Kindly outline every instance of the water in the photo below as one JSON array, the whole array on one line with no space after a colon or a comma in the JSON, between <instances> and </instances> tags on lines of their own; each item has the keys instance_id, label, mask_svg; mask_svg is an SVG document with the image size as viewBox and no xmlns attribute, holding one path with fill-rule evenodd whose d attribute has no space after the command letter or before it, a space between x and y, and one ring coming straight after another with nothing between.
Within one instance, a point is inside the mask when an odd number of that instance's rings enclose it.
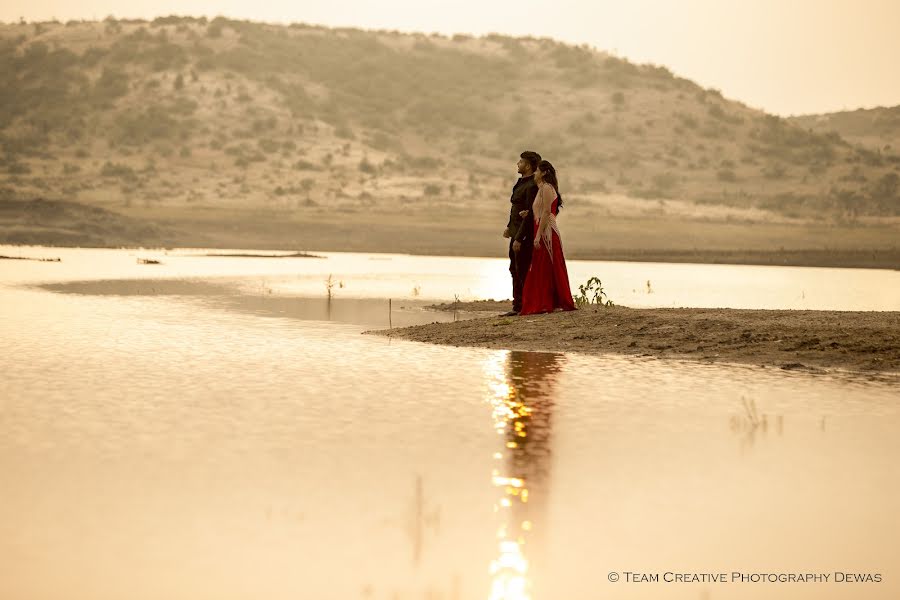
<instances>
[{"instance_id":1,"label":"water","mask_svg":"<svg viewBox=\"0 0 900 600\"><path fill-rule=\"evenodd\" d=\"M249 294L279 293L291 296L324 296L329 275L335 298L409 298L433 300L507 299L511 293L507 259L315 252L321 259L289 258L234 258L204 255L210 250L126 250L68 249L0 246L0 255L65 259L59 263L38 263L27 261L0 261L1 280L7 283L45 281L199 278L239 285ZM577 261L567 262L574 293L589 277L599 276L609 297L618 304L634 307L689 307L834 310L900 310L900 271L889 270ZM159 265L137 265L140 258L160 260ZM215 251L220 254L249 251Z\"/></svg>"},{"instance_id":2,"label":"water","mask_svg":"<svg viewBox=\"0 0 900 600\"><path fill-rule=\"evenodd\" d=\"M460 598L896 598L900 592L896 508L900 503L898 382L656 360L439 347L359 334L371 327L454 318L422 309L428 298L504 296L503 261L367 255L330 255L324 259L263 259L160 255L162 265L137 265L152 252L0 248L0 252L63 257L62 263L0 261L0 483L0 598ZM802 280L807 303L858 302L850 308L898 308L896 272L788 269L724 267L674 265L628 265L613 277L611 265L574 263L569 271L599 273L615 301L626 295L628 266L638 279L653 271L653 293L633 296L663 306L687 292L666 287L697 270L693 305L708 306L736 279L772 290L759 301L795 301L793 287ZM831 583L626 583L624 573L830 573ZM834 572L881 573L882 583L833 583ZM817 294L838 281L852 282L853 292L840 296ZM327 302L324 276L337 281ZM733 292L732 306L748 299Z\"/></svg>"}]
</instances>

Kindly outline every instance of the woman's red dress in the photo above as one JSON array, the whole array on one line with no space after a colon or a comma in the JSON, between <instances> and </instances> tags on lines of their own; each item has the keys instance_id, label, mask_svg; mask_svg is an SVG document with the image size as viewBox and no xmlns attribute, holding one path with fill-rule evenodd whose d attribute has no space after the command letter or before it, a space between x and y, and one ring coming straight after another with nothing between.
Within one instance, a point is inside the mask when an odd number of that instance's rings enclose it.
<instances>
[{"instance_id":1,"label":"woman's red dress","mask_svg":"<svg viewBox=\"0 0 900 600\"><path fill-rule=\"evenodd\" d=\"M532 209L535 216L534 233L536 239L545 202L552 202L549 216L549 223L538 247L534 249L530 268L526 277L523 294L523 301L520 315L552 312L557 309L568 310L576 310L572 296L560 237L555 217L558 212L558 200L556 192L551 185L542 184Z\"/></svg>"}]
</instances>

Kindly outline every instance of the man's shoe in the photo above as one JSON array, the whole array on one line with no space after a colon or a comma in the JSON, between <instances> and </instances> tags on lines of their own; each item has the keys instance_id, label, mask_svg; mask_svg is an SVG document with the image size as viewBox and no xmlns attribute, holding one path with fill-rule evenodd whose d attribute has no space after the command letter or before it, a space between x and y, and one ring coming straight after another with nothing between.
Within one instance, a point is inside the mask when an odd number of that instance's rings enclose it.
<instances>
[{"instance_id":1,"label":"man's shoe","mask_svg":"<svg viewBox=\"0 0 900 600\"><path fill-rule=\"evenodd\" d=\"M519 312L514 310L512 310L507 312L500 315L500 316L505 317L518 316Z\"/></svg>"}]
</instances>

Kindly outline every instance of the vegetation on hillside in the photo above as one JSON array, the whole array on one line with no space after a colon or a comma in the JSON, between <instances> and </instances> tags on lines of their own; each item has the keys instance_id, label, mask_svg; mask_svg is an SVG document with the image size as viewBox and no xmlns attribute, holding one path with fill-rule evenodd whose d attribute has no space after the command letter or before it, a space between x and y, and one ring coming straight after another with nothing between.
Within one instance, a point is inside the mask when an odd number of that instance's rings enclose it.
<instances>
[{"instance_id":1,"label":"vegetation on hillside","mask_svg":"<svg viewBox=\"0 0 900 600\"><path fill-rule=\"evenodd\" d=\"M547 39L424 35L323 28L304 25L281 26L223 19L166 17L151 22L128 20L0 25L0 186L24 196L46 195L106 205L234 205L355 211L374 205L435 207L464 198L499 196L508 187L512 164L523 148L537 149L560 168L566 193L595 199L610 194L762 208L797 217L841 219L900 215L900 158L891 144L861 145L845 133L763 114L652 65L639 65L587 47L566 45Z\"/></svg>"},{"instance_id":2,"label":"vegetation on hillside","mask_svg":"<svg viewBox=\"0 0 900 600\"><path fill-rule=\"evenodd\" d=\"M900 148L900 105L888 108L861 109L827 114L792 117L790 121L798 126L818 132L834 132L852 143L868 147L875 151L880 151L886 154L896 153Z\"/></svg>"}]
</instances>

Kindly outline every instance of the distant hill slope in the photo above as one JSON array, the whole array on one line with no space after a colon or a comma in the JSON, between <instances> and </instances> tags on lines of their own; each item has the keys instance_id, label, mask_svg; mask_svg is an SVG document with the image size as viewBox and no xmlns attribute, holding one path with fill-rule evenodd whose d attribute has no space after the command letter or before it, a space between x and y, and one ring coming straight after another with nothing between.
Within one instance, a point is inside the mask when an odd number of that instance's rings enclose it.
<instances>
[{"instance_id":1,"label":"distant hill slope","mask_svg":"<svg viewBox=\"0 0 900 600\"><path fill-rule=\"evenodd\" d=\"M102 208L86 206L76 203L54 200L39 199L24 201L0 197L0 232L4 243L30 245L63 245L100 247L139 244L153 246L171 245L176 241L180 241L176 233L144 220L133 219Z\"/></svg>"},{"instance_id":2,"label":"distant hill slope","mask_svg":"<svg viewBox=\"0 0 900 600\"><path fill-rule=\"evenodd\" d=\"M890 154L896 154L900 149L900 105L888 108L861 109L827 114L792 117L790 121L802 127L820 133L835 132L848 141Z\"/></svg>"},{"instance_id":3,"label":"distant hill slope","mask_svg":"<svg viewBox=\"0 0 900 600\"><path fill-rule=\"evenodd\" d=\"M856 145L845 133L821 132L810 122L782 119L726 99L660 67L636 64L587 48L533 38L442 36L172 17L153 20L0 25L0 187L23 197L55 197L119 209L240 207L353 213L361 211L456 210L506 195L519 151L534 148L558 165L565 195L591 203L612 195L762 209L797 218L834 219L900 215L900 160L895 149Z\"/></svg>"}]
</instances>

